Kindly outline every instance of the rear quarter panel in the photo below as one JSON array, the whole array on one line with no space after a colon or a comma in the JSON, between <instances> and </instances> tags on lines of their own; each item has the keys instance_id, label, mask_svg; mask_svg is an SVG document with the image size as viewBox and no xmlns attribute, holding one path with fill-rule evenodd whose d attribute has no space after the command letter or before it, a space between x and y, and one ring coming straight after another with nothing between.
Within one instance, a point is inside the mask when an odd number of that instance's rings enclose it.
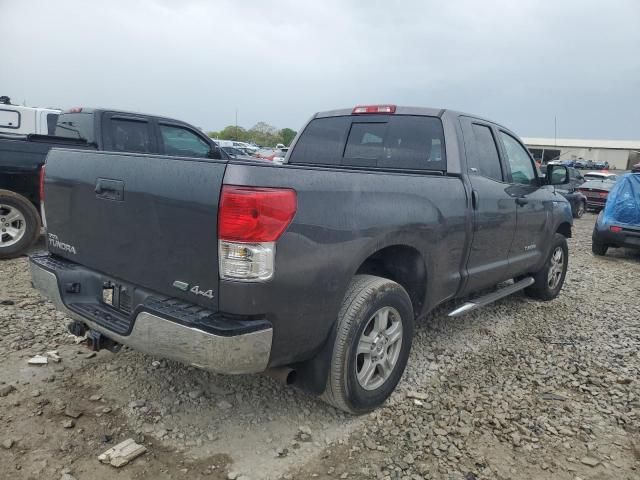
<instances>
[{"instance_id":1,"label":"rear quarter panel","mask_svg":"<svg viewBox=\"0 0 640 480\"><path fill-rule=\"evenodd\" d=\"M467 199L461 178L418 174L360 171L289 165L281 166L252 163L230 163L225 174L224 184L292 188L297 191L298 209L293 221L276 245L276 266L274 278L266 283L247 284L222 281L220 287L220 308L222 312L242 314L266 314L274 326L274 334L271 365L279 365L304 360L323 344L335 321L348 284L364 260L376 251L391 245L408 245L419 251L424 259L429 279L425 303L425 310L456 293L460 283L460 273L465 252Z\"/></svg>"}]
</instances>

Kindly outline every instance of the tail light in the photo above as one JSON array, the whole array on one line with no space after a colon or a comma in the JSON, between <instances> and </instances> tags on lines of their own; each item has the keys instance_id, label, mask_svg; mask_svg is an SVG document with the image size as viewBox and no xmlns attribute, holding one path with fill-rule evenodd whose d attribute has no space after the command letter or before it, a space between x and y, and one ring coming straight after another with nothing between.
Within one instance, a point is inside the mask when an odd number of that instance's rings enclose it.
<instances>
[{"instance_id":1,"label":"tail light","mask_svg":"<svg viewBox=\"0 0 640 480\"><path fill-rule=\"evenodd\" d=\"M39 198L41 203L44 202L44 191L45 171L45 165L42 165L39 176Z\"/></svg>"},{"instance_id":2,"label":"tail light","mask_svg":"<svg viewBox=\"0 0 640 480\"><path fill-rule=\"evenodd\" d=\"M272 278L274 270L275 243L292 221L297 209L297 197L295 191L290 189L234 186L223 186L218 215L219 270L221 279L248 281L263 281Z\"/></svg>"},{"instance_id":3,"label":"tail light","mask_svg":"<svg viewBox=\"0 0 640 480\"><path fill-rule=\"evenodd\" d=\"M360 105L353 108L352 114L391 114L395 113L396 109L396 105Z\"/></svg>"},{"instance_id":4,"label":"tail light","mask_svg":"<svg viewBox=\"0 0 640 480\"><path fill-rule=\"evenodd\" d=\"M618 226L610 226L610 231L614 233L618 233L622 231L622 227Z\"/></svg>"},{"instance_id":5,"label":"tail light","mask_svg":"<svg viewBox=\"0 0 640 480\"><path fill-rule=\"evenodd\" d=\"M608 194L608 192L599 192L598 194L600 198L607 198Z\"/></svg>"}]
</instances>

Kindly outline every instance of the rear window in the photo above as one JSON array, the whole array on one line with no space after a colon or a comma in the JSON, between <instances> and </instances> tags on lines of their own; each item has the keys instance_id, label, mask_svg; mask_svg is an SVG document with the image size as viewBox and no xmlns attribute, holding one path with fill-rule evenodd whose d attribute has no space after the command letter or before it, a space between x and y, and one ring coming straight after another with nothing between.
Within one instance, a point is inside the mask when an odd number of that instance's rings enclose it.
<instances>
[{"instance_id":1,"label":"rear window","mask_svg":"<svg viewBox=\"0 0 640 480\"><path fill-rule=\"evenodd\" d=\"M58 117L55 129L55 135L61 137L77 139L83 139L89 142L94 142L94 115L91 113L64 113Z\"/></svg>"},{"instance_id":2,"label":"rear window","mask_svg":"<svg viewBox=\"0 0 640 480\"><path fill-rule=\"evenodd\" d=\"M311 121L296 144L290 158L290 163L354 166L364 166L384 168L446 171L443 128L440 119L434 117L377 115L375 116L352 116L319 118Z\"/></svg>"}]
</instances>

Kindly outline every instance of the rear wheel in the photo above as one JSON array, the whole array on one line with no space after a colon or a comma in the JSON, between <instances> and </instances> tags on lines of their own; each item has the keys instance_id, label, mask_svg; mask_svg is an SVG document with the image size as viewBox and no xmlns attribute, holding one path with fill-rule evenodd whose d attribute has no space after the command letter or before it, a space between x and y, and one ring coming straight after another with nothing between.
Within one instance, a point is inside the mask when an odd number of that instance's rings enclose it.
<instances>
[{"instance_id":1,"label":"rear wheel","mask_svg":"<svg viewBox=\"0 0 640 480\"><path fill-rule=\"evenodd\" d=\"M533 275L535 282L532 286L525 289L525 293L531 297L546 301L556 298L562 287L565 279L568 266L568 248L566 238L557 232L554 237L550 253L542 269Z\"/></svg>"},{"instance_id":2,"label":"rear wheel","mask_svg":"<svg viewBox=\"0 0 640 480\"><path fill-rule=\"evenodd\" d=\"M598 256L602 256L606 255L608 249L607 245L600 242L595 241L597 240L592 240L592 253Z\"/></svg>"},{"instance_id":3,"label":"rear wheel","mask_svg":"<svg viewBox=\"0 0 640 480\"><path fill-rule=\"evenodd\" d=\"M40 219L36 209L27 199L16 193L5 190L0 190L0 259L14 258L24 253L36 240L40 232Z\"/></svg>"},{"instance_id":4,"label":"rear wheel","mask_svg":"<svg viewBox=\"0 0 640 480\"><path fill-rule=\"evenodd\" d=\"M413 308L407 292L397 283L384 278L367 275L357 275L353 280L348 290L338 317L336 334L326 388L321 398L328 403L346 412L359 414L370 411L382 404L394 390L404 371L410 350L413 336Z\"/></svg>"}]
</instances>

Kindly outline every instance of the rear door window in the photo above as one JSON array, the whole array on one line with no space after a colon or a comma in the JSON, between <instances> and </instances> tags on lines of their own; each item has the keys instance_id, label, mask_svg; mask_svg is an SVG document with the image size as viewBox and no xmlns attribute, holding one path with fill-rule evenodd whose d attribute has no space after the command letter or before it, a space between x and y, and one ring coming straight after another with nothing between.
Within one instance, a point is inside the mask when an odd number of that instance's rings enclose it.
<instances>
[{"instance_id":1,"label":"rear door window","mask_svg":"<svg viewBox=\"0 0 640 480\"><path fill-rule=\"evenodd\" d=\"M437 170L443 171L447 169L444 155L444 135L440 119L432 117L404 116L398 116L391 119L388 128L388 133L385 140L385 150L377 166L393 168Z\"/></svg>"},{"instance_id":2,"label":"rear door window","mask_svg":"<svg viewBox=\"0 0 640 480\"><path fill-rule=\"evenodd\" d=\"M112 150L116 151L144 153L148 153L152 152L151 132L149 121L125 118L111 117Z\"/></svg>"},{"instance_id":3,"label":"rear door window","mask_svg":"<svg viewBox=\"0 0 640 480\"><path fill-rule=\"evenodd\" d=\"M305 130L296 144L290 158L291 163L378 167L383 168L446 171L446 160L444 150L444 136L441 120L435 117L378 115L369 117L359 116L331 117L312 120Z\"/></svg>"},{"instance_id":4,"label":"rear door window","mask_svg":"<svg viewBox=\"0 0 640 480\"><path fill-rule=\"evenodd\" d=\"M489 126L473 123L471 127L475 141L473 150L468 156L468 160L470 168L472 174L476 174L498 181L503 181L503 174L497 146L492 132Z\"/></svg>"},{"instance_id":5,"label":"rear door window","mask_svg":"<svg viewBox=\"0 0 640 480\"><path fill-rule=\"evenodd\" d=\"M160 131L162 140L164 147L164 153L168 155L194 157L207 157L211 151L211 147L206 141L196 134L188 129L180 126L160 124Z\"/></svg>"}]
</instances>

